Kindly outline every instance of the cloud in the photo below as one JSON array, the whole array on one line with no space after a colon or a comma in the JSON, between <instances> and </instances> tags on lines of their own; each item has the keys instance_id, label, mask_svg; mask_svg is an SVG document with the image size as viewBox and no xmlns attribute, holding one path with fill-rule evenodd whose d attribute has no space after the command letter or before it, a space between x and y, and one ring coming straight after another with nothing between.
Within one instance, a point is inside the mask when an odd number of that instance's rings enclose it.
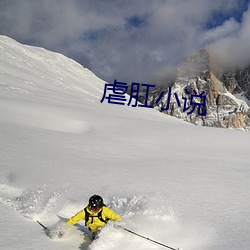
<instances>
[{"instance_id":1,"label":"cloud","mask_svg":"<svg viewBox=\"0 0 250 250\"><path fill-rule=\"evenodd\" d=\"M238 31L240 27L240 25L233 17L228 20L225 20L223 24L222 25L212 29L204 31L204 34L201 36L200 41L201 44L210 44L214 42L218 41L226 37L230 36Z\"/></svg>"},{"instance_id":2,"label":"cloud","mask_svg":"<svg viewBox=\"0 0 250 250\"><path fill-rule=\"evenodd\" d=\"M250 49L250 9L243 14L242 22L237 24L238 27L228 34L220 39L215 40L214 42L210 44L210 50L213 54L214 58L218 64L224 65L224 67L242 67L246 66L250 64L250 57L249 53ZM219 29L227 29L227 24L225 24Z\"/></svg>"},{"instance_id":3,"label":"cloud","mask_svg":"<svg viewBox=\"0 0 250 250\"><path fill-rule=\"evenodd\" d=\"M48 49L60 52L78 61L102 78L110 82L115 79L126 82L152 83L164 79L168 72L184 58L199 49L212 44L214 51L221 51L222 46L231 47L239 43L243 44L245 39L249 38L247 13L245 13L242 23L232 17L235 10L239 10L239 1L235 0L199 0L182 0L178 1L172 0L132 0L128 1L118 0L74 0L70 1L64 0L53 0L35 1L29 0L15 1L1 0L0 5L0 33L10 36L21 42L42 46ZM214 13L219 13L228 18L213 28L208 30L205 26L215 17ZM247 49L247 43L242 47ZM237 33L237 37L232 36Z\"/></svg>"}]
</instances>

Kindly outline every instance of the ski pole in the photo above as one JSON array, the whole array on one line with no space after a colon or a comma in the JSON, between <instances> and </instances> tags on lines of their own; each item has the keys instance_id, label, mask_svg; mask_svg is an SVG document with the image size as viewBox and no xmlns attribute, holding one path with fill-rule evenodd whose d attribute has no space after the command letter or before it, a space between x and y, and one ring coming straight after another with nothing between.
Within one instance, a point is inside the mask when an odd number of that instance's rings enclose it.
<instances>
[{"instance_id":1,"label":"ski pole","mask_svg":"<svg viewBox=\"0 0 250 250\"><path fill-rule=\"evenodd\" d=\"M130 233L145 239L152 242L167 248L173 250L181 250L178 248L174 248L166 245L162 243L156 241L144 236L130 230L125 228L121 228L124 230Z\"/></svg>"},{"instance_id":2,"label":"ski pole","mask_svg":"<svg viewBox=\"0 0 250 250\"><path fill-rule=\"evenodd\" d=\"M48 230L48 228L42 224L42 223L37 220L37 223L43 227L45 229L43 230Z\"/></svg>"}]
</instances>

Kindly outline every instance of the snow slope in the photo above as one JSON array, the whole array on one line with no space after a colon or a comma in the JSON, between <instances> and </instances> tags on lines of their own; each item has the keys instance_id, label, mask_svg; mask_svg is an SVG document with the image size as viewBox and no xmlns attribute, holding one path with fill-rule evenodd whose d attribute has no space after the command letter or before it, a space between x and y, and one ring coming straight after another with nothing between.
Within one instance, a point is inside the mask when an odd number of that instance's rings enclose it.
<instances>
[{"instance_id":1,"label":"snow slope","mask_svg":"<svg viewBox=\"0 0 250 250\"><path fill-rule=\"evenodd\" d=\"M153 110L140 107L135 108L105 103L100 103L103 93L104 82L82 66L62 55L39 48L22 45L7 37L0 36L0 198L1 225L0 249L47 249L134 250L141 249L146 250L163 249L157 245L109 225L102 232L99 239L92 244L84 234L85 229L83 223L69 229L63 239L51 239L45 235L41 227L36 223L36 219L53 228L59 220L58 215L68 218L84 207L87 203L89 196L96 193L102 195L107 205L113 209L123 217L123 226L138 233L173 247L180 247L186 250L210 250L214 249L227 250L248 250L250 246L250 200L250 158L249 154L250 136L248 132L200 127L191 125Z\"/></svg>"}]
</instances>

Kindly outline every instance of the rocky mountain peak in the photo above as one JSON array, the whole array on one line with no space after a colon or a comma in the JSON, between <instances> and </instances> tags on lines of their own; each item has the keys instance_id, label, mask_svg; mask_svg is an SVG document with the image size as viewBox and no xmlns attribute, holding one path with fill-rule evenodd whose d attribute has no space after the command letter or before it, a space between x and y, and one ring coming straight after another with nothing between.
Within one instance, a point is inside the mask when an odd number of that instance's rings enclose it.
<instances>
[{"instance_id":1,"label":"rocky mountain peak","mask_svg":"<svg viewBox=\"0 0 250 250\"><path fill-rule=\"evenodd\" d=\"M163 86L157 91L149 94L149 100L151 105L154 104L159 111L197 125L216 127L242 129L248 130L250 127L250 111L249 107L245 101L237 98L233 95L236 91L243 92L243 88L250 85L250 66L249 71L231 72L220 74L214 73L213 67L209 52L207 49L203 49L189 57L178 67L176 79L171 85L171 93L169 93L170 90L169 85ZM204 99L198 96L203 94L205 97L205 104L203 108L205 115L200 115L200 110L196 107L196 103L201 103ZM156 106L157 95L164 90L164 97ZM190 107L185 113L184 107ZM140 101L144 102L143 95L142 95ZM192 113L188 111L194 109ZM246 90L244 93L248 93Z\"/></svg>"},{"instance_id":2,"label":"rocky mountain peak","mask_svg":"<svg viewBox=\"0 0 250 250\"><path fill-rule=\"evenodd\" d=\"M218 79L224 83L228 91L233 94L238 95L245 99L250 103L250 64L248 67L235 69L224 71L226 72L218 73L217 75Z\"/></svg>"},{"instance_id":3,"label":"rocky mountain peak","mask_svg":"<svg viewBox=\"0 0 250 250\"><path fill-rule=\"evenodd\" d=\"M177 72L177 77L193 77L199 75L205 74L206 72L210 70L210 61L209 54L208 50L204 49L202 49L190 57L189 57L178 67Z\"/></svg>"}]
</instances>

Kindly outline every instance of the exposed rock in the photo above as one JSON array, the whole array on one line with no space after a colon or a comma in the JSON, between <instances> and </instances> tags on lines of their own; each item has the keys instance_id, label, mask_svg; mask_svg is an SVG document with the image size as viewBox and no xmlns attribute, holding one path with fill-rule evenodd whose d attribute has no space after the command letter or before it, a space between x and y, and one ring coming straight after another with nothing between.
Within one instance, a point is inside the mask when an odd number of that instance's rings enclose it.
<instances>
[{"instance_id":1,"label":"exposed rock","mask_svg":"<svg viewBox=\"0 0 250 250\"><path fill-rule=\"evenodd\" d=\"M211 69L210 64L209 54L207 50L203 49L194 55L190 57L178 68L176 79L171 86L171 90L170 101L168 101L169 91L170 90L168 86L159 88L149 92L148 105L154 105L156 109L169 115L179 118L197 125L228 128L242 129L246 129L250 128L250 110L246 102L235 97L233 93L243 92L242 89L249 86L250 66L248 71L240 71L220 74L218 78ZM140 101L145 103L145 91L140 92ZM164 95L158 103L157 101L162 91L164 91ZM244 91L244 96L247 97L250 91ZM201 105L204 99L203 96L205 96L205 102L203 106ZM184 109L185 105L190 108L185 111ZM178 104L177 97L179 101L179 106Z\"/></svg>"},{"instance_id":2,"label":"exposed rock","mask_svg":"<svg viewBox=\"0 0 250 250\"><path fill-rule=\"evenodd\" d=\"M247 99L250 100L250 66L247 67L243 69L239 69L229 70L226 72L217 74L218 79L219 79L223 82L230 93L235 94L240 94Z\"/></svg>"}]
</instances>

